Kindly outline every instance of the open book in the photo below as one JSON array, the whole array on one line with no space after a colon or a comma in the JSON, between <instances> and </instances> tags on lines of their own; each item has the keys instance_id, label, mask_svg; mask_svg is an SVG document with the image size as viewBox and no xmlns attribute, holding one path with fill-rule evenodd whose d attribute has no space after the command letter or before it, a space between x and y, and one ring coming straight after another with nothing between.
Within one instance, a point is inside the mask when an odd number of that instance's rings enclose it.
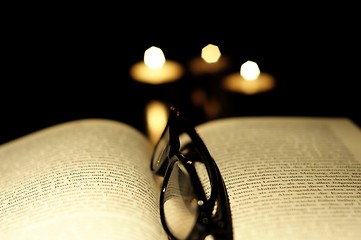
<instances>
[{"instance_id":1,"label":"open book","mask_svg":"<svg viewBox=\"0 0 361 240\"><path fill-rule=\"evenodd\" d=\"M160 187L150 168L150 160L153 148L147 137L136 129L123 123L105 119L85 119L68 122L44 129L0 146L0 239L8 240L21 239L167 239L160 221L159 205ZM226 183L231 207L235 239L288 239L360 239L361 233L361 130L348 119L338 118L258 117L233 117L203 123L196 128L215 160Z\"/></svg>"}]
</instances>

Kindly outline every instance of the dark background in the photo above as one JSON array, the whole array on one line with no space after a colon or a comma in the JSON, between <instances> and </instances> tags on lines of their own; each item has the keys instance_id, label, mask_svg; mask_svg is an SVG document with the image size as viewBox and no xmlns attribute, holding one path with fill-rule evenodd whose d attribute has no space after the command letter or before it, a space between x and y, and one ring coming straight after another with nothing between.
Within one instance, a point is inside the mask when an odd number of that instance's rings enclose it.
<instances>
[{"instance_id":1,"label":"dark background","mask_svg":"<svg viewBox=\"0 0 361 240\"><path fill-rule=\"evenodd\" d=\"M188 65L189 61L200 54L201 48L210 43L217 45L223 54L231 60L227 70L215 76L220 79L228 74L239 71L240 65L247 60L253 60L259 64L261 71L269 73L275 77L277 85L271 92L251 96L227 95L224 104L224 112L218 117L239 116L311 116L348 117L361 126L359 85L360 79L360 55L359 18L353 6L330 5L317 7L312 5L276 6L257 4L253 6L221 4L213 4L208 8L195 8L174 3L160 9L136 6L35 6L16 6L11 8L5 18L2 31L2 59L0 93L1 108L0 123L0 142L3 143L29 133L61 122L84 118L108 118L122 121L144 131L144 106L151 98L172 99L189 115L196 124L209 120L190 104L189 94L196 77L189 72ZM166 58L180 62L185 68L185 73L178 83L165 86L147 86L134 81L129 74L130 66L143 59L144 51L151 46L162 48Z\"/></svg>"}]
</instances>

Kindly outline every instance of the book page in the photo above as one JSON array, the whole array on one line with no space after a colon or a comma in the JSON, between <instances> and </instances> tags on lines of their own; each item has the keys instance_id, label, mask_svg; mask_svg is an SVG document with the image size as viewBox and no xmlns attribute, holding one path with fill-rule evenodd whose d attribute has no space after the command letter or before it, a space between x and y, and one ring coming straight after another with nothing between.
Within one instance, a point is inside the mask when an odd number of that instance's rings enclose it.
<instances>
[{"instance_id":1,"label":"book page","mask_svg":"<svg viewBox=\"0 0 361 240\"><path fill-rule=\"evenodd\" d=\"M308 239L326 240L339 239L360 239L361 233L361 130L346 119L287 118L244 118L240 117L209 122L197 127L200 135L204 140L221 171L227 187L231 205L235 239L249 240L254 239L261 240L274 239Z\"/></svg>"},{"instance_id":2,"label":"book page","mask_svg":"<svg viewBox=\"0 0 361 240\"><path fill-rule=\"evenodd\" d=\"M159 191L149 167L152 148L150 142L139 132L127 125L110 120L93 119L75 121L52 127L0 146L0 239L141 239L145 237L149 239L167 239L160 222L159 213Z\"/></svg>"}]
</instances>

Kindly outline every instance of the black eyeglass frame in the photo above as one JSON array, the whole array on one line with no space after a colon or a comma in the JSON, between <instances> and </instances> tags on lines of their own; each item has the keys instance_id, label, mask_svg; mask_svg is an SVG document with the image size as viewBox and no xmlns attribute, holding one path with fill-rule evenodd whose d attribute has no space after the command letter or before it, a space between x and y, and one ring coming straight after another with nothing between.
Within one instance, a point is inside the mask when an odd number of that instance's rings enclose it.
<instances>
[{"instance_id":1,"label":"black eyeglass frame","mask_svg":"<svg viewBox=\"0 0 361 240\"><path fill-rule=\"evenodd\" d=\"M168 227L165 218L163 200L164 202L164 191L166 187L175 163L178 161L185 167L188 172L194 189L198 199L198 216L195 225L189 234L188 239L204 239L207 235L211 235L216 239L232 239L233 235L231 213L228 196L225 184L218 167L212 157L203 141L196 131L194 127L189 124L181 115L178 109L173 106L169 107L169 116L167 124L158 142L155 146L151 161L151 170L157 175L164 177L160 197L160 211L161 221L166 232L171 239L177 239ZM196 171L194 164L197 160L204 163L209 177L211 189L209 198L207 199L206 194ZM190 145L185 146L191 148L192 154L196 153L201 157L196 159L191 159L188 154L181 153L180 138L181 133L187 133L191 140ZM155 156L157 147L166 134L169 134L169 141L160 155L162 160L159 166L154 167ZM213 211L217 203L217 208L214 215Z\"/></svg>"}]
</instances>

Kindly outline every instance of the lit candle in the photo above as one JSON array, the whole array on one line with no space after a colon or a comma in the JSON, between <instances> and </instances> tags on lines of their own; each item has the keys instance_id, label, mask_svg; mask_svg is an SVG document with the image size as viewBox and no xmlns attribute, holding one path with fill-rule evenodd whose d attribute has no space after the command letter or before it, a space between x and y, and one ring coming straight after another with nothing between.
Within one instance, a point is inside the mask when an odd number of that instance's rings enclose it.
<instances>
[{"instance_id":1,"label":"lit candle","mask_svg":"<svg viewBox=\"0 0 361 240\"><path fill-rule=\"evenodd\" d=\"M159 47L152 46L145 51L144 56L144 61L136 63L131 67L130 71L130 75L136 80L144 83L153 84L161 84L176 81L182 76L183 72L183 67L179 63L170 60L166 60L163 52Z\"/></svg>"},{"instance_id":2,"label":"lit candle","mask_svg":"<svg viewBox=\"0 0 361 240\"><path fill-rule=\"evenodd\" d=\"M192 73L196 75L217 73L225 70L228 65L228 59L220 53L219 47L213 44L209 44L204 47L203 47L201 52L201 56L196 58L192 59L189 66Z\"/></svg>"},{"instance_id":3,"label":"lit candle","mask_svg":"<svg viewBox=\"0 0 361 240\"><path fill-rule=\"evenodd\" d=\"M224 88L230 91L242 93L247 94L254 94L271 90L275 84L275 80L271 75L261 72L258 66L258 64L252 61L247 61L241 65L240 72L236 73L230 75L225 78L223 84Z\"/></svg>"},{"instance_id":4,"label":"lit candle","mask_svg":"<svg viewBox=\"0 0 361 240\"><path fill-rule=\"evenodd\" d=\"M147 103L145 111L146 111L146 122L147 132L148 136L151 141L152 144L155 145L159 139L166 125L168 118L168 109L166 104L160 101L153 100L148 103Z\"/></svg>"}]
</instances>

